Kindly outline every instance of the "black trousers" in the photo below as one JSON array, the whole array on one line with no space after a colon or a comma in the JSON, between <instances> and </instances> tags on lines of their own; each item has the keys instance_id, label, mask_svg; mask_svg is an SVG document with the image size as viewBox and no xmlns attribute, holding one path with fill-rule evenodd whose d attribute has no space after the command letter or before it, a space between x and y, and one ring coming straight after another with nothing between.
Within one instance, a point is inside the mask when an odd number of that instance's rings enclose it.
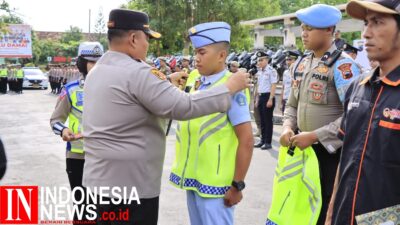
<instances>
[{"instance_id":1,"label":"black trousers","mask_svg":"<svg viewBox=\"0 0 400 225\"><path fill-rule=\"evenodd\" d=\"M7 77L3 77L5 78L0 78L0 93L5 94L7 93Z\"/></svg>"},{"instance_id":2,"label":"black trousers","mask_svg":"<svg viewBox=\"0 0 400 225\"><path fill-rule=\"evenodd\" d=\"M275 97L273 100L273 105L271 108L267 108L267 106L266 106L270 96L270 93L264 93L259 95L258 108L260 117L261 133L261 141L264 143L270 144L272 143L273 129L273 113L275 106Z\"/></svg>"},{"instance_id":3,"label":"black trousers","mask_svg":"<svg viewBox=\"0 0 400 225\"><path fill-rule=\"evenodd\" d=\"M15 83L14 85L15 81L13 80L8 80L8 83L9 91L15 91Z\"/></svg>"},{"instance_id":4,"label":"black trousers","mask_svg":"<svg viewBox=\"0 0 400 225\"><path fill-rule=\"evenodd\" d=\"M319 165L321 186L322 200L322 206L320 214L317 225L324 225L329 204L332 195L334 183L335 178L338 165L340 158L340 150L338 150L336 154L331 154L327 151L323 145L319 144L312 145L318 159Z\"/></svg>"},{"instance_id":5,"label":"black trousers","mask_svg":"<svg viewBox=\"0 0 400 225\"><path fill-rule=\"evenodd\" d=\"M104 205L97 204L97 211L98 217L97 224L102 225L157 225L158 219L159 197L148 199L140 199L140 205L135 201L128 205L121 204L117 205L113 204L109 199L106 198L104 199L110 201L110 204ZM110 213L113 213L117 219L113 220L110 220L111 216ZM126 214L126 218L125 216L121 216L121 212Z\"/></svg>"},{"instance_id":6,"label":"black trousers","mask_svg":"<svg viewBox=\"0 0 400 225\"><path fill-rule=\"evenodd\" d=\"M82 187L85 191L85 189L82 184L83 172L84 164L85 160L79 159L71 159L67 158L66 161L66 172L67 172L71 190L77 187ZM76 214L74 216L74 220L73 224L96 224L95 220L91 221L83 219L83 220L79 220ZM75 191L74 195L75 199L81 199L82 197L81 192L79 191ZM86 201L86 197L83 203L78 207L85 207ZM83 217L84 219L86 214L87 216L87 212L85 212ZM85 194L84 198L87 195Z\"/></svg>"},{"instance_id":7,"label":"black trousers","mask_svg":"<svg viewBox=\"0 0 400 225\"><path fill-rule=\"evenodd\" d=\"M22 93L23 89L23 79L22 78L18 78L17 81L17 88L18 88L17 92Z\"/></svg>"}]
</instances>

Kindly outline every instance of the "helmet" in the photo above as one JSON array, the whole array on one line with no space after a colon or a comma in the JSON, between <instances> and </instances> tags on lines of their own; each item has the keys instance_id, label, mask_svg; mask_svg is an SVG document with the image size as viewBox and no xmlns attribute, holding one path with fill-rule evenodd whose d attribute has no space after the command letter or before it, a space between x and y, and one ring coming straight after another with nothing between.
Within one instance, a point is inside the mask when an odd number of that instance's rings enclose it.
<instances>
[{"instance_id":1,"label":"helmet","mask_svg":"<svg viewBox=\"0 0 400 225\"><path fill-rule=\"evenodd\" d=\"M99 42L82 42L79 46L78 52L78 56L83 58L89 61L96 61L102 56L104 52L103 47Z\"/></svg>"}]
</instances>

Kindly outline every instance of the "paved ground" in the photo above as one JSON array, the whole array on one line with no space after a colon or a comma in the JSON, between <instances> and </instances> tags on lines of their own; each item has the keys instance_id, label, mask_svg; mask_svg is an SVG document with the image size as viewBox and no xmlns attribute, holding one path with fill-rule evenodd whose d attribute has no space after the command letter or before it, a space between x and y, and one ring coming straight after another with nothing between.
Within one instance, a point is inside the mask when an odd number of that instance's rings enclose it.
<instances>
[{"instance_id":1,"label":"paved ground","mask_svg":"<svg viewBox=\"0 0 400 225\"><path fill-rule=\"evenodd\" d=\"M69 186L65 169L65 145L60 138L52 133L49 124L49 119L57 98L44 90L25 90L24 95L0 95L0 135L5 145L9 162L6 175L0 183L2 185L25 185L52 186ZM273 145L275 150L264 151L255 148L251 166L246 179L247 186L244 192L244 199L237 207L235 213L235 225L249 225L264 224L271 199L273 173L277 158L278 136L281 131L281 126L275 126L274 140ZM185 193L172 187L168 182L168 178L174 155L174 148L175 136L169 135L167 142L166 155L163 174L159 221L159 225L189 225Z\"/></svg>"}]
</instances>

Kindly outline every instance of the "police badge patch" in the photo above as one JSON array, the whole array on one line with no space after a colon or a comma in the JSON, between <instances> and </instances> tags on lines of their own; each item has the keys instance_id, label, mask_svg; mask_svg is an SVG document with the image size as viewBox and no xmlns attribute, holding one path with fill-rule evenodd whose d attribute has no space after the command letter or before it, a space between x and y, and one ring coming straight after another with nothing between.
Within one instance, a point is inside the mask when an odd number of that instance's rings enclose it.
<instances>
[{"instance_id":1,"label":"police badge patch","mask_svg":"<svg viewBox=\"0 0 400 225\"><path fill-rule=\"evenodd\" d=\"M315 69L319 72L317 73L323 74L327 74L329 72L329 68L326 66L322 64L321 64Z\"/></svg>"},{"instance_id":2,"label":"police badge patch","mask_svg":"<svg viewBox=\"0 0 400 225\"><path fill-rule=\"evenodd\" d=\"M83 106L83 92L81 91L77 91L76 94L77 101L76 105L79 106Z\"/></svg>"},{"instance_id":3,"label":"police badge patch","mask_svg":"<svg viewBox=\"0 0 400 225\"><path fill-rule=\"evenodd\" d=\"M156 69L152 69L151 72L151 73L157 77L162 80L166 80L167 79L166 75L161 72L160 71Z\"/></svg>"},{"instance_id":4,"label":"police badge patch","mask_svg":"<svg viewBox=\"0 0 400 225\"><path fill-rule=\"evenodd\" d=\"M246 98L244 94L242 93L238 93L235 99L236 103L240 106L245 106L246 104Z\"/></svg>"},{"instance_id":5,"label":"police badge patch","mask_svg":"<svg viewBox=\"0 0 400 225\"><path fill-rule=\"evenodd\" d=\"M59 95L59 100L62 100L67 94L67 92L65 88L62 88L61 93Z\"/></svg>"},{"instance_id":6,"label":"police badge patch","mask_svg":"<svg viewBox=\"0 0 400 225\"><path fill-rule=\"evenodd\" d=\"M353 74L351 68L352 64L350 63L344 63L342 64L337 67L340 71L342 75L343 79L347 80L352 78L353 76Z\"/></svg>"},{"instance_id":7,"label":"police badge patch","mask_svg":"<svg viewBox=\"0 0 400 225\"><path fill-rule=\"evenodd\" d=\"M302 73L304 72L305 68L305 63L301 63L297 68L295 72Z\"/></svg>"}]
</instances>

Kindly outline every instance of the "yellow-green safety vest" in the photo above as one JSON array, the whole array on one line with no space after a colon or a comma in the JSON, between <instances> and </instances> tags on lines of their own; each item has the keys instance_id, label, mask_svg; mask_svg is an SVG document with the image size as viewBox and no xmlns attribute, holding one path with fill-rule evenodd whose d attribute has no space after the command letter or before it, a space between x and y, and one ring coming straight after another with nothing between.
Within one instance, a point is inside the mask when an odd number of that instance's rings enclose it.
<instances>
[{"instance_id":1,"label":"yellow-green safety vest","mask_svg":"<svg viewBox=\"0 0 400 225\"><path fill-rule=\"evenodd\" d=\"M2 78L7 77L8 74L7 69L0 69L0 77L4 77Z\"/></svg>"},{"instance_id":2,"label":"yellow-green safety vest","mask_svg":"<svg viewBox=\"0 0 400 225\"><path fill-rule=\"evenodd\" d=\"M293 156L289 155L287 147L280 147L278 159L278 163L276 168L273 186L273 192L271 206L268 215L266 225L315 225L318 220L322 204L321 190L318 159L312 147L308 147L302 151L298 148L294 149Z\"/></svg>"},{"instance_id":3,"label":"yellow-green safety vest","mask_svg":"<svg viewBox=\"0 0 400 225\"><path fill-rule=\"evenodd\" d=\"M66 86L67 95L70 101L71 105L71 112L70 112L68 117L69 121L68 127L74 134L78 133L82 133L82 123L83 101L83 89L78 80L67 85ZM83 139L73 141L69 142L70 144L70 151L74 153L79 153L83 154L84 153L83 146Z\"/></svg>"},{"instance_id":4,"label":"yellow-green safety vest","mask_svg":"<svg viewBox=\"0 0 400 225\"><path fill-rule=\"evenodd\" d=\"M24 78L24 73L22 69L18 69L16 72L16 76L19 80L20 79Z\"/></svg>"},{"instance_id":5,"label":"yellow-green safety vest","mask_svg":"<svg viewBox=\"0 0 400 225\"><path fill-rule=\"evenodd\" d=\"M190 73L188 79L186 83L186 86L189 87L193 87L195 84L196 80L200 78L201 75L200 74L198 70L196 69L195 69L191 72Z\"/></svg>"},{"instance_id":6,"label":"yellow-green safety vest","mask_svg":"<svg viewBox=\"0 0 400 225\"><path fill-rule=\"evenodd\" d=\"M176 133L176 153L170 176L170 182L177 187L186 190L192 190L198 193L201 197L210 198L218 198L223 196L230 187L234 177L236 156L238 141L233 127L229 121L227 113L217 113L185 121L178 122ZM222 78L211 86L222 84L227 80L231 73L227 72ZM190 92L195 92L193 87Z\"/></svg>"}]
</instances>

